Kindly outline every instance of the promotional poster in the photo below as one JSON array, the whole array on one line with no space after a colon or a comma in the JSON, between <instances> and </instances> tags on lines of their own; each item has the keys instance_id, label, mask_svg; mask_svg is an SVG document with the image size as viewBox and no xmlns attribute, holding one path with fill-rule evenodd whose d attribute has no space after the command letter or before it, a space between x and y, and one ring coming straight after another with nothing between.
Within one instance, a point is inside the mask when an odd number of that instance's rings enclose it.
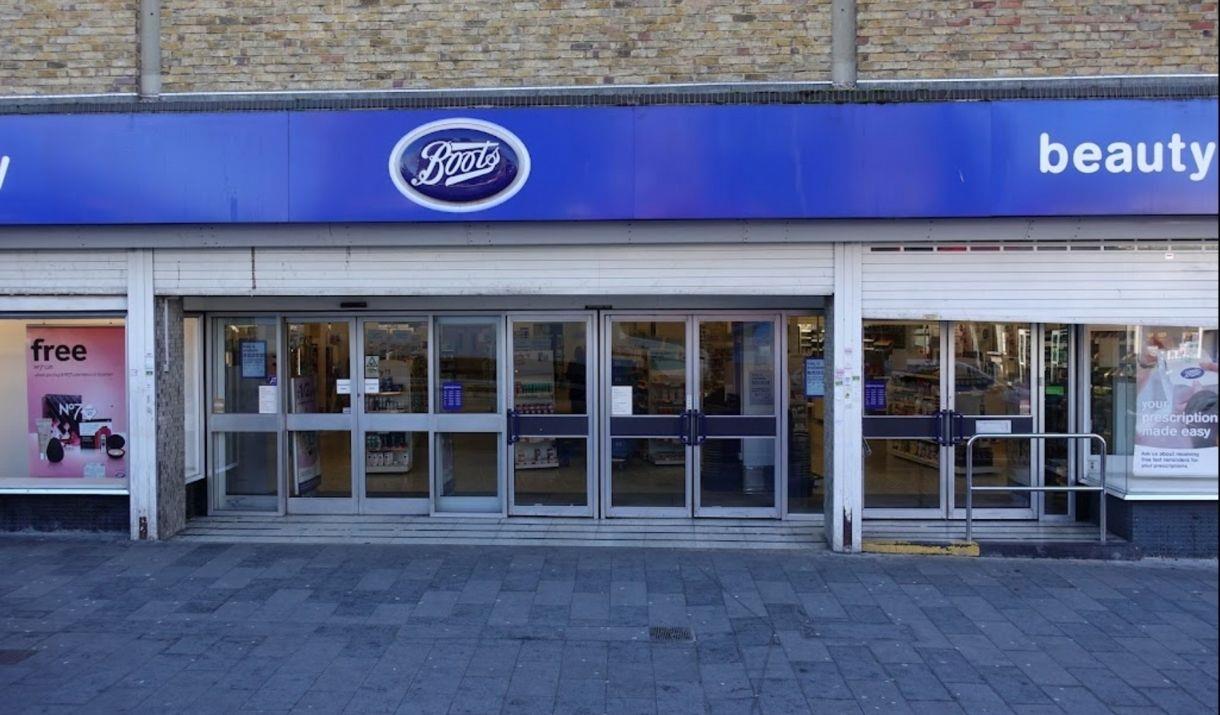
<instances>
[{"instance_id":1,"label":"promotional poster","mask_svg":"<svg viewBox=\"0 0 1220 715\"><path fill-rule=\"evenodd\" d=\"M28 326L26 332L28 440L30 477L100 478L123 478L127 476L127 428L125 372L125 339L123 326Z\"/></svg>"},{"instance_id":2,"label":"promotional poster","mask_svg":"<svg viewBox=\"0 0 1220 715\"><path fill-rule=\"evenodd\" d=\"M1217 417L1218 370L1214 345L1206 346L1197 341L1185 341L1178 347L1160 345L1154 333L1146 335L1144 350L1138 355L1135 440L1133 473L1137 476L1199 476L1216 475L1218 466Z\"/></svg>"}]
</instances>

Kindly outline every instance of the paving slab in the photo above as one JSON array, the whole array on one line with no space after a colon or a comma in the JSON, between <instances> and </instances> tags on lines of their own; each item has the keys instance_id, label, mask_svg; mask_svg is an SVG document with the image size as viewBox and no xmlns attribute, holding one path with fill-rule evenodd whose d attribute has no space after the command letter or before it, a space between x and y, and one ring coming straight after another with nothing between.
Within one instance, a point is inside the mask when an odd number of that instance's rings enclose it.
<instances>
[{"instance_id":1,"label":"paving slab","mask_svg":"<svg viewBox=\"0 0 1220 715\"><path fill-rule=\"evenodd\" d=\"M596 713L1002 713L1217 712L1217 569L1215 561L1079 561L832 554L824 552L511 546L328 545L156 543L0 536L0 711L97 713L135 711L227 712Z\"/></svg>"}]
</instances>

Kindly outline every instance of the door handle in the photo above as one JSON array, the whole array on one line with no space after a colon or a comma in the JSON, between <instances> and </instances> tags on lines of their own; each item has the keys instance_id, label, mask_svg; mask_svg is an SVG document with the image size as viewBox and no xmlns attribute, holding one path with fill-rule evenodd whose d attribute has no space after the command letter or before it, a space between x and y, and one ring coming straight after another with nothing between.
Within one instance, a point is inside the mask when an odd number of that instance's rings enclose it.
<instances>
[{"instance_id":1,"label":"door handle","mask_svg":"<svg viewBox=\"0 0 1220 715\"><path fill-rule=\"evenodd\" d=\"M697 428L695 444L697 445L701 445L707 440L707 415L698 410L694 411Z\"/></svg>"},{"instance_id":2,"label":"door handle","mask_svg":"<svg viewBox=\"0 0 1220 715\"><path fill-rule=\"evenodd\" d=\"M693 410L684 410L678 416L678 434L681 445L690 446L692 443L692 426L691 421Z\"/></svg>"},{"instance_id":3,"label":"door handle","mask_svg":"<svg viewBox=\"0 0 1220 715\"><path fill-rule=\"evenodd\" d=\"M962 413L951 412L954 420L953 431L953 444L962 444L965 440L965 417Z\"/></svg>"},{"instance_id":4,"label":"door handle","mask_svg":"<svg viewBox=\"0 0 1220 715\"><path fill-rule=\"evenodd\" d=\"M519 415L517 411L511 408L506 411L506 427L507 445L513 445L519 441Z\"/></svg>"},{"instance_id":5,"label":"door handle","mask_svg":"<svg viewBox=\"0 0 1220 715\"><path fill-rule=\"evenodd\" d=\"M940 410L935 413L935 440L938 446L946 446L945 433L945 421L946 411Z\"/></svg>"}]
</instances>

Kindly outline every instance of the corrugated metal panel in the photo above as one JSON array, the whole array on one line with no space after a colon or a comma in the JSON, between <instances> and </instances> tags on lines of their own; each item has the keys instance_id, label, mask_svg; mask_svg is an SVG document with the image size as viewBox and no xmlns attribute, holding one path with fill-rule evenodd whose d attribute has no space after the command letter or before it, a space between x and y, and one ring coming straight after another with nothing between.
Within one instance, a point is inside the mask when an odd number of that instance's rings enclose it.
<instances>
[{"instance_id":1,"label":"corrugated metal panel","mask_svg":"<svg viewBox=\"0 0 1220 715\"><path fill-rule=\"evenodd\" d=\"M1065 244L973 244L926 246L872 246L864 255L863 308L865 318L1029 320L1043 322L1216 325L1218 308L1218 255L1216 242L1167 243L1147 242L1109 242Z\"/></svg>"},{"instance_id":2,"label":"corrugated metal panel","mask_svg":"<svg viewBox=\"0 0 1220 715\"><path fill-rule=\"evenodd\" d=\"M127 255L123 250L15 250L0 252L0 294L9 295L126 295Z\"/></svg>"},{"instance_id":3,"label":"corrugated metal panel","mask_svg":"<svg viewBox=\"0 0 1220 715\"><path fill-rule=\"evenodd\" d=\"M390 248L157 250L156 255L156 284L158 293L188 295L346 295L661 294L827 295L833 287L833 247L828 245L742 244L736 245L465 247L436 249Z\"/></svg>"}]
</instances>

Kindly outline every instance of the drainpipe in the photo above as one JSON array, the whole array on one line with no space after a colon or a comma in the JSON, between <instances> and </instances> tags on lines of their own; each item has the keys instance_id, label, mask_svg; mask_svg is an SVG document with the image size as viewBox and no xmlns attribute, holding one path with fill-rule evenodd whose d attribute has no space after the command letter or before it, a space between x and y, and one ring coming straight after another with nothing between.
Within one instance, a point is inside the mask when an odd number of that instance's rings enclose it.
<instances>
[{"instance_id":1,"label":"drainpipe","mask_svg":"<svg viewBox=\"0 0 1220 715\"><path fill-rule=\"evenodd\" d=\"M857 80L857 13L856 0L832 0L832 45L831 49L832 71L832 83L837 88L855 88Z\"/></svg>"},{"instance_id":2,"label":"drainpipe","mask_svg":"<svg viewBox=\"0 0 1220 715\"><path fill-rule=\"evenodd\" d=\"M141 98L156 98L161 92L162 83L161 68L161 20L160 16L161 0L140 0L138 23L139 49L139 94Z\"/></svg>"}]
</instances>

